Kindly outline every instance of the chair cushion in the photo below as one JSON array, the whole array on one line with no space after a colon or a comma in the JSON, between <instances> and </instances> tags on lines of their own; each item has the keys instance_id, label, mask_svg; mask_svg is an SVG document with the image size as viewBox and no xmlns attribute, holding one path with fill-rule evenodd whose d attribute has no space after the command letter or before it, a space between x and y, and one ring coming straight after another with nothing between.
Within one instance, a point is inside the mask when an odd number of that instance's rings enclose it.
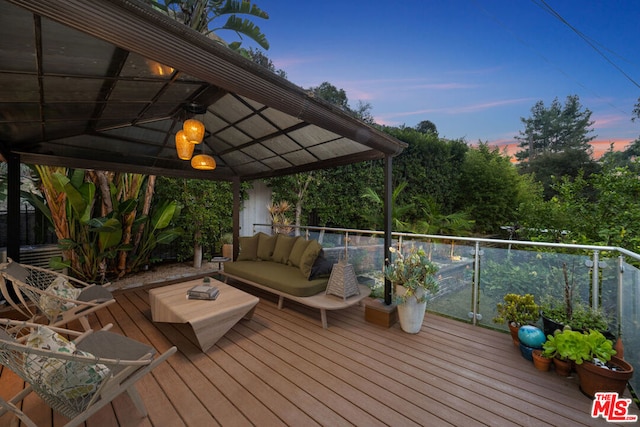
<instances>
[{"instance_id":1,"label":"chair cushion","mask_svg":"<svg viewBox=\"0 0 640 427\"><path fill-rule=\"evenodd\" d=\"M76 303L70 301L66 301L60 298L63 298L75 300L83 290L74 287L63 277L59 276L45 289L44 293L40 298L40 309L50 318L54 318L63 312L76 307Z\"/></svg>"},{"instance_id":2,"label":"chair cushion","mask_svg":"<svg viewBox=\"0 0 640 427\"><path fill-rule=\"evenodd\" d=\"M246 260L248 261L252 261L257 259L257 253L259 235L255 235L253 236L244 236L239 238L240 250L236 261L242 261Z\"/></svg>"},{"instance_id":3,"label":"chair cushion","mask_svg":"<svg viewBox=\"0 0 640 427\"><path fill-rule=\"evenodd\" d=\"M273 259L272 258L277 238L277 235L273 235L271 236L264 233L258 233L259 239L258 237L257 258L265 261L269 261Z\"/></svg>"},{"instance_id":4,"label":"chair cushion","mask_svg":"<svg viewBox=\"0 0 640 427\"><path fill-rule=\"evenodd\" d=\"M106 365L99 363L93 363L82 360L68 360L40 355L30 354L25 359L25 372L29 378L29 382L37 390L39 389L51 394L62 396L67 399L76 399L95 393L102 382L109 375L110 371ZM93 357L92 354L76 349L75 344L49 328L40 325L27 337L26 346L58 353L63 353L89 357Z\"/></svg>"},{"instance_id":5,"label":"chair cushion","mask_svg":"<svg viewBox=\"0 0 640 427\"><path fill-rule=\"evenodd\" d=\"M18 263L12 261L5 266L4 271L11 277L23 283L27 283L30 274L28 270Z\"/></svg>"},{"instance_id":6,"label":"chair cushion","mask_svg":"<svg viewBox=\"0 0 640 427\"><path fill-rule=\"evenodd\" d=\"M296 239L294 244L289 255L288 264L295 267L299 267L304 251L311 241L305 239L301 237Z\"/></svg>"},{"instance_id":7,"label":"chair cushion","mask_svg":"<svg viewBox=\"0 0 640 427\"><path fill-rule=\"evenodd\" d=\"M288 260L293 246L297 238L289 236L282 234L278 234L272 258L273 261L283 264L286 264Z\"/></svg>"},{"instance_id":8,"label":"chair cushion","mask_svg":"<svg viewBox=\"0 0 640 427\"><path fill-rule=\"evenodd\" d=\"M94 285L83 288L77 298L77 300L85 302L92 302L101 303L113 299L113 296L109 290L103 287L98 285Z\"/></svg>"}]
</instances>

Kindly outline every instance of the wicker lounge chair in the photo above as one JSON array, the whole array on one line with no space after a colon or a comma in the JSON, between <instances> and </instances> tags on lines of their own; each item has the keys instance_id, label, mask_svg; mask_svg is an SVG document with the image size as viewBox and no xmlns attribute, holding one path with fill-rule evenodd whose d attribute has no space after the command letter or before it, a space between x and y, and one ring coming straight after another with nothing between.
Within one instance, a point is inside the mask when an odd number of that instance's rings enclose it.
<instances>
[{"instance_id":1,"label":"wicker lounge chair","mask_svg":"<svg viewBox=\"0 0 640 427\"><path fill-rule=\"evenodd\" d=\"M18 404L32 392L36 394L53 409L70 419L66 427L77 426L121 394L126 391L143 417L147 415L146 409L135 387L135 383L175 352L174 346L154 359L155 349L147 345L121 335L104 330L80 332L37 324L4 319L0 319L0 363L11 370L27 383L27 387L9 400L0 399L0 416L12 411L28 427L37 427L31 418L20 409ZM75 341L67 341L63 335L76 337Z\"/></svg>"},{"instance_id":2,"label":"wicker lounge chair","mask_svg":"<svg viewBox=\"0 0 640 427\"><path fill-rule=\"evenodd\" d=\"M7 263L0 265L0 289L7 302L31 322L39 322L42 317L46 318L49 325L56 326L62 326L73 320L78 319L85 331L90 329L87 316L97 310L115 302L110 291L100 285L92 285L66 275L47 269L15 262L9 259Z\"/></svg>"}]
</instances>

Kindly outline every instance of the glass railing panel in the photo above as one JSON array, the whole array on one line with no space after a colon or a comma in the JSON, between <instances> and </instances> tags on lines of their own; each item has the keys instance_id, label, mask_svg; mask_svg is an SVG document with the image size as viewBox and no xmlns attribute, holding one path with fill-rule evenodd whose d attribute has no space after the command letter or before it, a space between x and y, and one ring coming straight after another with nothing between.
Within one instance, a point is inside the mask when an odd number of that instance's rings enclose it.
<instances>
[{"instance_id":1,"label":"glass railing panel","mask_svg":"<svg viewBox=\"0 0 640 427\"><path fill-rule=\"evenodd\" d=\"M473 276L473 245L463 242L440 241L436 242L432 240L413 240L403 239L403 247L407 248L413 245L423 248L432 261L438 266L437 278L439 286L438 292L431 297L427 305L427 310L464 321L470 321L469 314L472 310L471 303Z\"/></svg>"},{"instance_id":2,"label":"glass railing panel","mask_svg":"<svg viewBox=\"0 0 640 427\"><path fill-rule=\"evenodd\" d=\"M624 263L623 266L622 285L621 312L621 332L624 344L624 358L637 370L640 365L640 270L632 265ZM636 373L629 382L634 390L640 390L640 376Z\"/></svg>"},{"instance_id":3,"label":"glass railing panel","mask_svg":"<svg viewBox=\"0 0 640 427\"><path fill-rule=\"evenodd\" d=\"M533 294L538 305L564 307L566 295L570 295L573 308L579 305L589 306L592 292L592 278L589 264L591 256L530 250L490 248L484 247L480 259L480 287L478 311L482 316L480 324L507 329L506 324L498 325L492 322L496 314L496 306L507 293Z\"/></svg>"}]
</instances>

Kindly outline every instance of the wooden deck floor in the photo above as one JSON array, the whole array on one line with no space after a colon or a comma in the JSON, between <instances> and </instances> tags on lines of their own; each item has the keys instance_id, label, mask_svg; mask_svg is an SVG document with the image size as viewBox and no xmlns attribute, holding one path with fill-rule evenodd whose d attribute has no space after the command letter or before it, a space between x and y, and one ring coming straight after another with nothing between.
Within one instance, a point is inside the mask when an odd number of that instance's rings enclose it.
<instances>
[{"instance_id":1,"label":"wooden deck floor","mask_svg":"<svg viewBox=\"0 0 640 427\"><path fill-rule=\"evenodd\" d=\"M577 379L560 378L552 372L539 372L519 354L507 335L427 313L422 331L416 335L404 334L397 325L389 329L366 323L362 306L328 314L329 330L321 327L318 313L300 306L286 305L284 310L278 310L274 300L262 294L253 319L241 321L205 354L200 351L192 334L185 326L150 322L148 290L138 289L117 294L117 303L90 319L95 327L113 322L113 330L153 345L161 352L175 343L180 351L137 384L149 412L148 417L141 418L126 396L121 396L85 424L90 427L115 426L304 426L389 425L396 426L429 425L477 426L610 425L604 420L590 418L591 401L578 390ZM38 426L62 426L65 419L49 411L36 396L29 396L23 409L37 420ZM7 398L23 386L12 373L4 370L0 378L0 395ZM0 417L0 426L11 426L11 415Z\"/></svg>"}]
</instances>

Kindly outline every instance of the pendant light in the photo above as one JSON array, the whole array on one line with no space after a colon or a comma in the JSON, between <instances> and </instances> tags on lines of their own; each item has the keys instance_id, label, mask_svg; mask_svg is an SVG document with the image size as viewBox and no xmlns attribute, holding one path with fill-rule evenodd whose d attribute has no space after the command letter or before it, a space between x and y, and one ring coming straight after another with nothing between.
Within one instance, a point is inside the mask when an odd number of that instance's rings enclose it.
<instances>
[{"instance_id":1,"label":"pendant light","mask_svg":"<svg viewBox=\"0 0 640 427\"><path fill-rule=\"evenodd\" d=\"M189 141L189 140L182 129L176 133L175 140L177 153L179 158L183 160L190 160L194 152L195 144Z\"/></svg>"},{"instance_id":2,"label":"pendant light","mask_svg":"<svg viewBox=\"0 0 640 427\"><path fill-rule=\"evenodd\" d=\"M194 150L196 144L200 144L203 140L205 133L205 125L199 120L192 118L196 115L201 115L206 113L206 109L204 106L193 103L184 106L184 115L191 118L186 119L183 124L183 129L177 132L175 136L176 150L179 158L183 160L191 160Z\"/></svg>"},{"instance_id":3,"label":"pendant light","mask_svg":"<svg viewBox=\"0 0 640 427\"><path fill-rule=\"evenodd\" d=\"M189 119L184 122L183 126L183 130L185 135L189 142L193 144L200 144L204 138L205 128L203 123L196 119Z\"/></svg>"},{"instance_id":4,"label":"pendant light","mask_svg":"<svg viewBox=\"0 0 640 427\"><path fill-rule=\"evenodd\" d=\"M216 162L213 157L206 154L198 154L191 159L191 166L196 169L201 170L214 170L216 167Z\"/></svg>"}]
</instances>

